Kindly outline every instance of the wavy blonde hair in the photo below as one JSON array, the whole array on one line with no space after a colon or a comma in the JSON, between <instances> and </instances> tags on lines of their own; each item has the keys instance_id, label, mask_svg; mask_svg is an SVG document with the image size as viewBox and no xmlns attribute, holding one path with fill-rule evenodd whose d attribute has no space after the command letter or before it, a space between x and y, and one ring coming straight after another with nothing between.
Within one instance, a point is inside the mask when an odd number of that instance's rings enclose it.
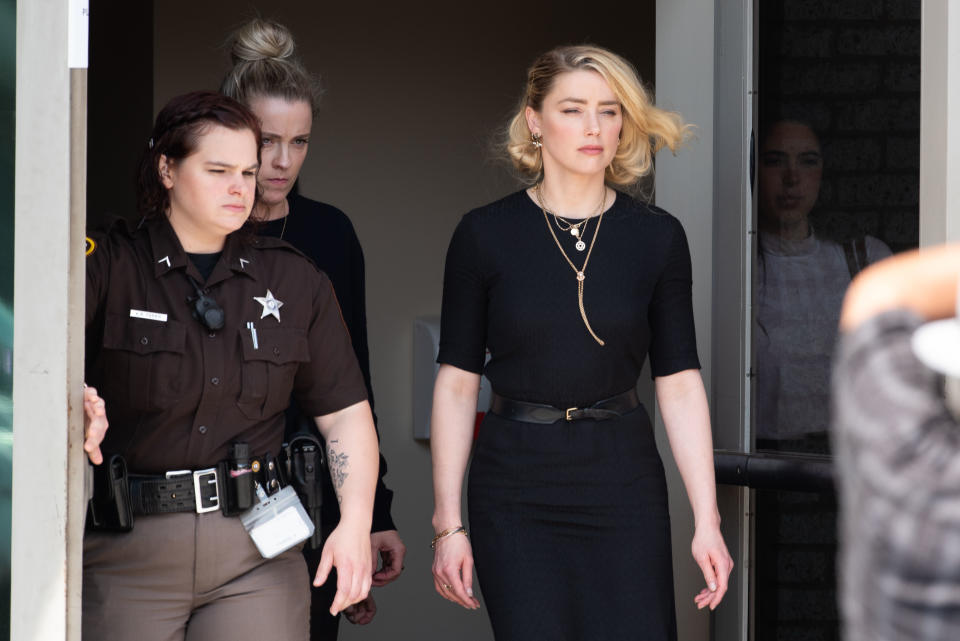
<instances>
[{"instance_id":1,"label":"wavy blonde hair","mask_svg":"<svg viewBox=\"0 0 960 641\"><path fill-rule=\"evenodd\" d=\"M528 70L526 87L518 108L507 127L505 150L523 181L534 184L543 177L542 153L533 145L525 114L527 106L539 112L557 77L564 73L580 70L589 70L600 74L607 82L621 104L623 120L618 150L605 173L605 180L614 185L625 187L634 186L652 170L654 153L667 146L674 152L691 136L693 127L685 123L680 113L667 111L654 106L635 69L627 60L606 49L591 45L558 47L541 55Z\"/></svg>"},{"instance_id":2,"label":"wavy blonde hair","mask_svg":"<svg viewBox=\"0 0 960 641\"><path fill-rule=\"evenodd\" d=\"M254 18L231 34L229 42L233 67L220 85L222 93L247 105L257 96L278 97L291 102L304 101L310 105L311 111L315 116L322 91L316 77L312 76L295 56L295 41L290 31L283 25L273 21Z\"/></svg>"}]
</instances>

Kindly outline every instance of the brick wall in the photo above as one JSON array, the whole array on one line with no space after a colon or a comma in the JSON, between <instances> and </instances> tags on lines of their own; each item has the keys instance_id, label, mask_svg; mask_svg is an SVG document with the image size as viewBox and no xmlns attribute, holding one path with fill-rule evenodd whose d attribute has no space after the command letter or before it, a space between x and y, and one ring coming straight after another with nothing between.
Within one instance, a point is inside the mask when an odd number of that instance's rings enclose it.
<instances>
[{"instance_id":1,"label":"brick wall","mask_svg":"<svg viewBox=\"0 0 960 641\"><path fill-rule=\"evenodd\" d=\"M880 238L897 251L918 245L920 37L920 0L760 0L760 76L759 81L761 125L782 116L807 121L821 137L825 162L824 179L815 227L841 235L865 232Z\"/></svg>"}]
</instances>

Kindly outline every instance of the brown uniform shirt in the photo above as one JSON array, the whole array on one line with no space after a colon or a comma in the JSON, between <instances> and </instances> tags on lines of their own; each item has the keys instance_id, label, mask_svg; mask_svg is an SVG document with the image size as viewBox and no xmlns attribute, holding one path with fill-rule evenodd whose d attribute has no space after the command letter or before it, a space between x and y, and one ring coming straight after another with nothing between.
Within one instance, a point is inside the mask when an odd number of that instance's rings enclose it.
<instances>
[{"instance_id":1,"label":"brown uniform shirt","mask_svg":"<svg viewBox=\"0 0 960 641\"><path fill-rule=\"evenodd\" d=\"M86 331L87 335L86 379L105 398L109 427L102 449L107 454L122 453L133 474L208 467L227 457L233 441L248 442L251 453L278 453L284 432L284 411L292 395L307 414L319 417L367 399L364 382L329 279L296 250L278 239L245 237L242 231L229 235L219 260L205 284L166 219L147 222L131 233L124 224L115 225L106 235L92 237L95 244L87 259ZM225 311L225 327L211 332L193 317L188 299L196 295L186 275L190 274Z\"/></svg>"}]
</instances>

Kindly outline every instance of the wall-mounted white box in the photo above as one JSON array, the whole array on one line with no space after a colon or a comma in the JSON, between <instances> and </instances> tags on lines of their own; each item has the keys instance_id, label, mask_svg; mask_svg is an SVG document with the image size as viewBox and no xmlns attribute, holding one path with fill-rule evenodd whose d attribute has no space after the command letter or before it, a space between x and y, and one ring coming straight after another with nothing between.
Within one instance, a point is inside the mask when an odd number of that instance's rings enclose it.
<instances>
[{"instance_id":1,"label":"wall-mounted white box","mask_svg":"<svg viewBox=\"0 0 960 641\"><path fill-rule=\"evenodd\" d=\"M430 439L430 421L434 383L439 366L436 362L439 349L440 327L440 317L436 315L417 317L414 322L413 359L413 430L415 439ZM478 413L485 413L490 405L492 389L488 380L484 375L481 380L478 398Z\"/></svg>"}]
</instances>

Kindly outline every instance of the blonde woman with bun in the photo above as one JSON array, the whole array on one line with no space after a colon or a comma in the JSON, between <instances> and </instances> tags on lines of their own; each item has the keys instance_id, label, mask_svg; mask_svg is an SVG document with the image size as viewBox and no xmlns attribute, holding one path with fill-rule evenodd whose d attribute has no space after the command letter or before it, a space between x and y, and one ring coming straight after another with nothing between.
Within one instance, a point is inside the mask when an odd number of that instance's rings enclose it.
<instances>
[{"instance_id":1,"label":"blonde woman with bun","mask_svg":"<svg viewBox=\"0 0 960 641\"><path fill-rule=\"evenodd\" d=\"M259 198L253 215L261 221L260 234L285 240L308 256L331 279L373 405L368 352L365 301L365 272L363 251L349 218L336 207L301 196L295 188L310 145L313 120L318 108L321 92L318 80L309 73L297 57L294 39L288 28L278 23L256 18L233 32L230 42L233 67L223 81L221 91L247 105L262 122L262 163L258 176ZM373 515L371 541L374 563L373 586L382 586L396 579L402 571L405 549L390 514L392 492L383 483L387 462L381 457ZM312 590L310 639L328 641L338 638L339 613L331 614L331 605L337 589L336 577ZM341 519L330 475L324 475L323 531L325 538ZM368 623L377 611L372 595L343 612L352 623ZM304 423L295 403L288 412L288 436ZM312 576L320 560L320 551L303 551Z\"/></svg>"},{"instance_id":2,"label":"blonde woman with bun","mask_svg":"<svg viewBox=\"0 0 960 641\"><path fill-rule=\"evenodd\" d=\"M654 154L664 146L677 151L690 132L678 114L655 108L630 63L608 50L591 46L559 47L540 56L529 70L524 95L506 134L505 149L527 188L466 214L455 231L446 258L438 373L434 393L431 440L435 499L433 571L436 591L445 598L471 610L481 606L473 587L474 563L497 641L627 639L676 640L676 624L666 483L649 416L635 394L637 381L648 354L663 421L696 518L691 550L703 573L706 586L692 598L698 608L715 608L724 596L732 562L719 530L709 413L697 357L691 297L691 262L683 228L674 216L627 195L651 171ZM461 489L471 449L480 374L489 378L495 393L474 448L469 480L469 525L462 520Z\"/></svg>"}]
</instances>

